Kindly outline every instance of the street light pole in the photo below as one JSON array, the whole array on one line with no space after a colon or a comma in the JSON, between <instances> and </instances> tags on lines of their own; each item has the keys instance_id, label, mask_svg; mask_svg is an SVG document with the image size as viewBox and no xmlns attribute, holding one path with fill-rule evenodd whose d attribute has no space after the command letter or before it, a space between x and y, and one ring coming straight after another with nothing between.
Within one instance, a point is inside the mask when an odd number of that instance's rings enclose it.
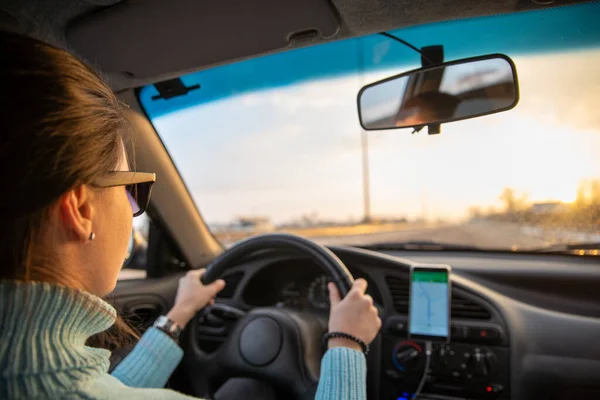
<instances>
[{"instance_id":1,"label":"street light pole","mask_svg":"<svg viewBox=\"0 0 600 400\"><path fill-rule=\"evenodd\" d=\"M363 222L367 223L371 222L370 197L370 186L369 171L368 148L368 140L367 131L363 130L361 132L362 163L363 192L364 211Z\"/></svg>"},{"instance_id":2,"label":"street light pole","mask_svg":"<svg viewBox=\"0 0 600 400\"><path fill-rule=\"evenodd\" d=\"M368 134L366 130L361 129L361 140L362 162L362 175L363 197L363 222L367 223L371 222L370 191L369 165L368 152ZM357 48L357 69L360 87L364 86L364 47L363 38L356 38Z\"/></svg>"}]
</instances>

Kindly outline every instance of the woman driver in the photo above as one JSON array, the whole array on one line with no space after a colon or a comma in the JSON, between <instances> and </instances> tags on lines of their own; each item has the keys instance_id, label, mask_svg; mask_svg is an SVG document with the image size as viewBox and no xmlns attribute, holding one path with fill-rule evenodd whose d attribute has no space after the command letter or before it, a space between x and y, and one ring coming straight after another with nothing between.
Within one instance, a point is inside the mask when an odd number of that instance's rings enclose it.
<instances>
[{"instance_id":1,"label":"woman driver","mask_svg":"<svg viewBox=\"0 0 600 400\"><path fill-rule=\"evenodd\" d=\"M132 216L141 214L147 205L154 174L130 173L122 138L126 124L116 97L94 72L68 53L24 36L0 32L0 165L3 189L0 203L0 398L141 399L176 399L189 397L162 388L182 357L182 351L168 333L153 327L143 335L131 353L109 374L109 351L85 345L89 338L106 330L116 322L116 311L101 299L113 290L126 253L132 226ZM366 364L358 339L370 344L382 324L370 296L365 295L366 281L358 279L347 297L342 300L334 286L330 286L331 308L329 330L348 334L357 339L331 339L323 359L317 399L365 399ZM193 270L181 278L174 306L165 317L182 328L224 288L222 279L204 287L200 282L201 270Z\"/></svg>"}]
</instances>

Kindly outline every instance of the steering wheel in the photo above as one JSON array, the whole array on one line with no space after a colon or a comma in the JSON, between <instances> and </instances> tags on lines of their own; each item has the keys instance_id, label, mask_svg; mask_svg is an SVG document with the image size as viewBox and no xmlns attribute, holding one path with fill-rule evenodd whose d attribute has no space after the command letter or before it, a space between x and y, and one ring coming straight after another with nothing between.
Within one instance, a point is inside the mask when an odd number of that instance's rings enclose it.
<instances>
[{"instance_id":1,"label":"steering wheel","mask_svg":"<svg viewBox=\"0 0 600 400\"><path fill-rule=\"evenodd\" d=\"M193 354L186 354L188 368L201 371L201 376L192 379L205 379L207 384L201 385L212 392L223 382L230 377L253 377L270 383L274 386L282 388L293 394L296 399L313 399L318 382L321 357L323 353L321 338L324 328L323 323L315 315L287 309L267 307L254 309L238 320L225 341L216 352L208 355L199 348L196 337L197 323L190 323L186 338ZM273 250L297 254L312 259L335 284L343 297L348 293L354 281L353 277L340 259L327 248L301 237L288 234L268 234L250 238L238 243L222 254L210 264L201 279L202 283L208 284L216 280L229 268L256 251Z\"/></svg>"}]
</instances>

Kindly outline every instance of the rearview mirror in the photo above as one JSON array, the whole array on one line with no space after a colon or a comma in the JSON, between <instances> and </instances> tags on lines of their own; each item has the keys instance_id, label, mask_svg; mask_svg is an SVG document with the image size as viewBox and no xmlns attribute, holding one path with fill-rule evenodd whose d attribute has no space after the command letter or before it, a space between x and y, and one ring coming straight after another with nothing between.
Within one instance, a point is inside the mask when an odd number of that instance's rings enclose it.
<instances>
[{"instance_id":1,"label":"rearview mirror","mask_svg":"<svg viewBox=\"0 0 600 400\"><path fill-rule=\"evenodd\" d=\"M123 267L133 269L145 269L146 265L146 260L147 250L148 244L146 240L138 230L134 228L130 237L127 252L127 257L124 262Z\"/></svg>"},{"instance_id":2,"label":"rearview mirror","mask_svg":"<svg viewBox=\"0 0 600 400\"><path fill-rule=\"evenodd\" d=\"M363 87L358 95L359 119L364 130L392 129L423 126L428 124L445 123L477 117L509 110L515 107L519 100L518 85L515 66L511 59L501 53L485 56L454 61L431 67L422 68L398 75Z\"/></svg>"}]
</instances>

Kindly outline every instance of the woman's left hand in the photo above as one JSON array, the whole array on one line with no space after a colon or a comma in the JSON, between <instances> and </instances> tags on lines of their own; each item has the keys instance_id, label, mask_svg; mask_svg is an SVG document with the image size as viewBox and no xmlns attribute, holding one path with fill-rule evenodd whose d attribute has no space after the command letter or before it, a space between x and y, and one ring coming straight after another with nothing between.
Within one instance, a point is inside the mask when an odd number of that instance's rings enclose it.
<instances>
[{"instance_id":1,"label":"woman's left hand","mask_svg":"<svg viewBox=\"0 0 600 400\"><path fill-rule=\"evenodd\" d=\"M225 281L220 279L208 285L204 285L200 280L206 269L201 269L197 270L192 270L186 273L186 275L179 279L179 284L174 306L166 316L183 329L199 310L209 304L213 304L215 296L225 287Z\"/></svg>"}]
</instances>

